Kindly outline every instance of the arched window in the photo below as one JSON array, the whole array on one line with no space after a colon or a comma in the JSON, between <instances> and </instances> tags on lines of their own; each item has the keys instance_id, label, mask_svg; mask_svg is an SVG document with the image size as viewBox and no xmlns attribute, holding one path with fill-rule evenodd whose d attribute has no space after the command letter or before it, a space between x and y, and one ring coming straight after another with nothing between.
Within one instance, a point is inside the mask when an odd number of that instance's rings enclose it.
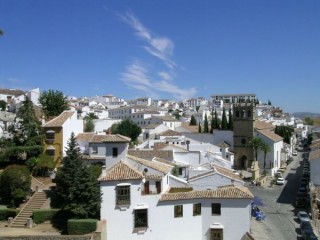
<instances>
[{"instance_id":1,"label":"arched window","mask_svg":"<svg viewBox=\"0 0 320 240\"><path fill-rule=\"evenodd\" d=\"M239 111L237 109L236 113L236 117L239 117Z\"/></svg>"}]
</instances>

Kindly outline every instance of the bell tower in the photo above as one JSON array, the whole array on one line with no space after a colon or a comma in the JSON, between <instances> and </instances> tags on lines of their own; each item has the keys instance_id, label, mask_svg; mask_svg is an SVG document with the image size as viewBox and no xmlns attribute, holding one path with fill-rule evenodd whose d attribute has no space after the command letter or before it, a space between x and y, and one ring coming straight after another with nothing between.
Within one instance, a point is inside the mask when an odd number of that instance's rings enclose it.
<instances>
[{"instance_id":1,"label":"bell tower","mask_svg":"<svg viewBox=\"0 0 320 240\"><path fill-rule=\"evenodd\" d=\"M255 109L255 103L237 103L233 105L233 128L234 134L233 138L234 142L234 155L235 153L234 164L236 169L246 169L251 166L254 159L252 147L249 145L249 141L253 138L254 134Z\"/></svg>"}]
</instances>

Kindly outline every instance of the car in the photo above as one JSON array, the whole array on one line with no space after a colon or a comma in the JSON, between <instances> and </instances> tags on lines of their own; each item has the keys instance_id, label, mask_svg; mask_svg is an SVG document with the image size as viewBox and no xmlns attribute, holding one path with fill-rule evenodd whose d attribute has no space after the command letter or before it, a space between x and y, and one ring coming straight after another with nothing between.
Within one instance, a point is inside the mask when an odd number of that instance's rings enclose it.
<instances>
[{"instance_id":1,"label":"car","mask_svg":"<svg viewBox=\"0 0 320 240\"><path fill-rule=\"evenodd\" d=\"M295 206L298 208L302 208L305 207L306 203L306 199L302 197L297 197L295 202Z\"/></svg>"},{"instance_id":2,"label":"car","mask_svg":"<svg viewBox=\"0 0 320 240\"><path fill-rule=\"evenodd\" d=\"M284 185L285 181L284 178L280 177L278 177L276 181L276 184L279 185Z\"/></svg>"},{"instance_id":3,"label":"car","mask_svg":"<svg viewBox=\"0 0 320 240\"><path fill-rule=\"evenodd\" d=\"M276 176L276 177L280 178L278 177L282 177L282 172L281 171L277 171Z\"/></svg>"},{"instance_id":4,"label":"car","mask_svg":"<svg viewBox=\"0 0 320 240\"><path fill-rule=\"evenodd\" d=\"M302 229L301 232L301 234L304 240L316 240L318 239L316 235L314 234L313 230L309 229Z\"/></svg>"},{"instance_id":5,"label":"car","mask_svg":"<svg viewBox=\"0 0 320 240\"><path fill-rule=\"evenodd\" d=\"M293 156L297 156L298 154L298 153L295 149L292 154Z\"/></svg>"},{"instance_id":6,"label":"car","mask_svg":"<svg viewBox=\"0 0 320 240\"><path fill-rule=\"evenodd\" d=\"M301 232L308 230L313 230L313 228L310 221L302 221L301 220L300 225Z\"/></svg>"},{"instance_id":7,"label":"car","mask_svg":"<svg viewBox=\"0 0 320 240\"><path fill-rule=\"evenodd\" d=\"M310 219L308 213L305 211L299 211L297 214L297 216L300 222L305 221L310 221Z\"/></svg>"}]
</instances>

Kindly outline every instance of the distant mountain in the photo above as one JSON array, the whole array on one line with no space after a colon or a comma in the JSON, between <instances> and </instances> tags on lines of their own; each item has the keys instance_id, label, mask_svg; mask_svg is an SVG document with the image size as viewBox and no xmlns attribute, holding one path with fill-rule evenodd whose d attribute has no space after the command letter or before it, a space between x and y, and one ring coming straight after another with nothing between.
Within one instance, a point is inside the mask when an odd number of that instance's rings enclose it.
<instances>
[{"instance_id":1,"label":"distant mountain","mask_svg":"<svg viewBox=\"0 0 320 240\"><path fill-rule=\"evenodd\" d=\"M320 118L320 113L303 112L302 112L296 112L291 114L294 115L292 116L299 118L303 120L305 117L316 118Z\"/></svg>"}]
</instances>

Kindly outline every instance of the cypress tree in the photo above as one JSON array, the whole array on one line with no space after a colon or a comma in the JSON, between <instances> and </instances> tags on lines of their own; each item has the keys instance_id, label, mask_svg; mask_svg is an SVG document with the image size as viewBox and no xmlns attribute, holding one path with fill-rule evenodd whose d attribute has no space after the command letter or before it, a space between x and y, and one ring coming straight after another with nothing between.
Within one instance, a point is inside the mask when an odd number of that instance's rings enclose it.
<instances>
[{"instance_id":1,"label":"cypress tree","mask_svg":"<svg viewBox=\"0 0 320 240\"><path fill-rule=\"evenodd\" d=\"M229 108L229 115L228 128L229 130L233 130L233 116L231 110L231 108Z\"/></svg>"},{"instance_id":2,"label":"cypress tree","mask_svg":"<svg viewBox=\"0 0 320 240\"><path fill-rule=\"evenodd\" d=\"M209 128L208 123L207 114L205 114L204 123L204 133L209 133Z\"/></svg>"},{"instance_id":3,"label":"cypress tree","mask_svg":"<svg viewBox=\"0 0 320 240\"><path fill-rule=\"evenodd\" d=\"M71 212L72 216L76 218L82 218L95 217L100 210L101 198L101 194L99 184L98 182L90 172L89 168L86 166L73 133L72 134L67 146L66 156L62 159L63 166L58 171L55 179L56 183L56 191L57 197L62 208L63 209Z\"/></svg>"},{"instance_id":4,"label":"cypress tree","mask_svg":"<svg viewBox=\"0 0 320 240\"><path fill-rule=\"evenodd\" d=\"M216 110L215 111L214 116L215 114L214 121L214 129L220 129L218 118Z\"/></svg>"},{"instance_id":5,"label":"cypress tree","mask_svg":"<svg viewBox=\"0 0 320 240\"><path fill-rule=\"evenodd\" d=\"M199 121L198 128L198 132L201 133L202 131L201 126Z\"/></svg>"},{"instance_id":6,"label":"cypress tree","mask_svg":"<svg viewBox=\"0 0 320 240\"><path fill-rule=\"evenodd\" d=\"M197 122L193 114L191 117L191 119L189 125L192 126L196 126L197 124Z\"/></svg>"},{"instance_id":7,"label":"cypress tree","mask_svg":"<svg viewBox=\"0 0 320 240\"><path fill-rule=\"evenodd\" d=\"M222 120L221 125L221 129L223 130L227 130L228 128L227 118L226 117L225 108L223 108Z\"/></svg>"},{"instance_id":8,"label":"cypress tree","mask_svg":"<svg viewBox=\"0 0 320 240\"><path fill-rule=\"evenodd\" d=\"M210 133L213 133L214 129L214 114L212 109L211 114L210 129Z\"/></svg>"}]
</instances>

